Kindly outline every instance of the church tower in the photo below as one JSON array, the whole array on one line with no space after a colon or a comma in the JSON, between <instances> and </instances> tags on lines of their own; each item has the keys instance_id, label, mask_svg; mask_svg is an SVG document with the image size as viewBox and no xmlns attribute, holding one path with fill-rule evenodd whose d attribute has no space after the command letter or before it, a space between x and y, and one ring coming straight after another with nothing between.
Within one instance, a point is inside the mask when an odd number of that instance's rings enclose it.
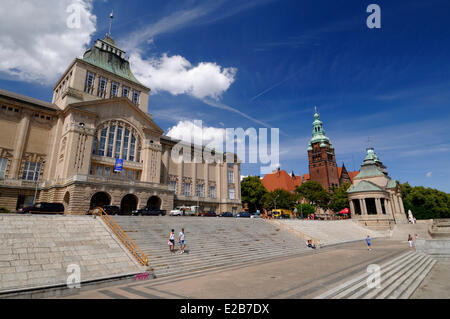
<instances>
[{"instance_id":1,"label":"church tower","mask_svg":"<svg viewBox=\"0 0 450 319\"><path fill-rule=\"evenodd\" d=\"M336 162L334 148L328 137L325 134L322 121L320 120L320 116L316 108L316 111L314 115L313 130L312 138L309 144L308 148L309 168L310 180L316 181L322 185L324 189L330 192L335 186L339 186L339 179L338 168Z\"/></svg>"}]
</instances>

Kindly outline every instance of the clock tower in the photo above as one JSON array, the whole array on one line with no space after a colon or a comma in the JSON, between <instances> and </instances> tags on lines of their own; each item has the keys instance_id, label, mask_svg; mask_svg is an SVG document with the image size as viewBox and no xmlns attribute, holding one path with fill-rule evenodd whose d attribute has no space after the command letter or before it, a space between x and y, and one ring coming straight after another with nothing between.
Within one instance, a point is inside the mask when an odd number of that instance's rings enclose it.
<instances>
[{"instance_id":1,"label":"clock tower","mask_svg":"<svg viewBox=\"0 0 450 319\"><path fill-rule=\"evenodd\" d=\"M325 134L322 121L320 120L320 116L316 108L316 111L314 115L313 130L312 138L309 144L308 149L309 167L310 179L319 183L323 186L323 188L329 192L336 186L337 187L340 185L339 180L338 167L337 167L334 148L328 137Z\"/></svg>"}]
</instances>

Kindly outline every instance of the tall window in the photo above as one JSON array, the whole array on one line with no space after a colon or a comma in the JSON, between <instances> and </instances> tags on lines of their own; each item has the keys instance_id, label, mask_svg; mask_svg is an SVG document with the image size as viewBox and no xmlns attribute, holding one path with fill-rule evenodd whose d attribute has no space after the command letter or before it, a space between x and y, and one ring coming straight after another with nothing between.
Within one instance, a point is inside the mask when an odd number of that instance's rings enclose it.
<instances>
[{"instance_id":1,"label":"tall window","mask_svg":"<svg viewBox=\"0 0 450 319\"><path fill-rule=\"evenodd\" d=\"M123 150L122 155L122 159L127 160L128 158L128 146L129 142L130 132L128 129L125 129L124 140Z\"/></svg>"},{"instance_id":2,"label":"tall window","mask_svg":"<svg viewBox=\"0 0 450 319\"><path fill-rule=\"evenodd\" d=\"M228 183L234 183L234 172L231 170L229 170L228 173Z\"/></svg>"},{"instance_id":3,"label":"tall window","mask_svg":"<svg viewBox=\"0 0 450 319\"><path fill-rule=\"evenodd\" d=\"M191 196L191 184L189 183L184 183L184 196Z\"/></svg>"},{"instance_id":4,"label":"tall window","mask_svg":"<svg viewBox=\"0 0 450 319\"><path fill-rule=\"evenodd\" d=\"M229 199L235 199L235 192L234 188L229 188L229 193L228 191L229 195Z\"/></svg>"},{"instance_id":5,"label":"tall window","mask_svg":"<svg viewBox=\"0 0 450 319\"><path fill-rule=\"evenodd\" d=\"M110 127L108 140L107 155L105 156L109 157L112 157L113 147L115 131L115 127L114 125Z\"/></svg>"},{"instance_id":6,"label":"tall window","mask_svg":"<svg viewBox=\"0 0 450 319\"><path fill-rule=\"evenodd\" d=\"M136 140L134 136L131 137L130 152L129 159L130 161L134 161L135 159L135 152L136 144Z\"/></svg>"},{"instance_id":7,"label":"tall window","mask_svg":"<svg viewBox=\"0 0 450 319\"><path fill-rule=\"evenodd\" d=\"M122 97L129 97L130 88L129 87L123 86L122 91Z\"/></svg>"},{"instance_id":8,"label":"tall window","mask_svg":"<svg viewBox=\"0 0 450 319\"><path fill-rule=\"evenodd\" d=\"M100 144L98 154L100 156L104 156L105 154L106 139L107 133L107 128L104 128L101 132L100 140Z\"/></svg>"},{"instance_id":9,"label":"tall window","mask_svg":"<svg viewBox=\"0 0 450 319\"><path fill-rule=\"evenodd\" d=\"M92 94L94 89L95 74L90 72L87 72L85 85L85 89L84 91L90 94Z\"/></svg>"},{"instance_id":10,"label":"tall window","mask_svg":"<svg viewBox=\"0 0 450 319\"><path fill-rule=\"evenodd\" d=\"M209 191L210 189L209 194L210 198L216 198L215 193L215 186L210 186Z\"/></svg>"},{"instance_id":11,"label":"tall window","mask_svg":"<svg viewBox=\"0 0 450 319\"><path fill-rule=\"evenodd\" d=\"M134 104L139 105L139 101L140 93L139 91L133 90L133 94L132 101Z\"/></svg>"},{"instance_id":12,"label":"tall window","mask_svg":"<svg viewBox=\"0 0 450 319\"><path fill-rule=\"evenodd\" d=\"M5 178L7 163L8 163L8 159L4 158L0 158L0 178L3 179Z\"/></svg>"},{"instance_id":13,"label":"tall window","mask_svg":"<svg viewBox=\"0 0 450 319\"><path fill-rule=\"evenodd\" d=\"M169 181L169 186L168 184L169 190L171 190L175 191L176 189L176 181Z\"/></svg>"},{"instance_id":14,"label":"tall window","mask_svg":"<svg viewBox=\"0 0 450 319\"><path fill-rule=\"evenodd\" d=\"M113 97L117 97L118 95L119 88L119 84L117 82L113 82L112 80L111 85L111 91L110 95L111 99Z\"/></svg>"},{"instance_id":15,"label":"tall window","mask_svg":"<svg viewBox=\"0 0 450 319\"><path fill-rule=\"evenodd\" d=\"M120 126L118 126L117 129L116 143L115 148L115 158L120 158L121 146L122 140L122 136L123 128Z\"/></svg>"},{"instance_id":16,"label":"tall window","mask_svg":"<svg viewBox=\"0 0 450 319\"><path fill-rule=\"evenodd\" d=\"M114 158L119 158L128 161L140 162L141 146L141 140L138 135L137 130L128 125L127 123L119 121L111 121L104 124L96 134L94 140L92 154L100 156L104 156Z\"/></svg>"},{"instance_id":17,"label":"tall window","mask_svg":"<svg viewBox=\"0 0 450 319\"><path fill-rule=\"evenodd\" d=\"M26 162L24 167L22 179L24 180L31 181L37 181L40 171L41 167L41 163L31 162Z\"/></svg>"},{"instance_id":18,"label":"tall window","mask_svg":"<svg viewBox=\"0 0 450 319\"><path fill-rule=\"evenodd\" d=\"M110 178L111 174L111 167L107 166L106 165L105 170L104 177L109 178Z\"/></svg>"},{"instance_id":19,"label":"tall window","mask_svg":"<svg viewBox=\"0 0 450 319\"><path fill-rule=\"evenodd\" d=\"M197 184L197 189L196 196L199 197L204 197L203 192L204 194L203 190L204 188L203 184Z\"/></svg>"},{"instance_id":20,"label":"tall window","mask_svg":"<svg viewBox=\"0 0 450 319\"><path fill-rule=\"evenodd\" d=\"M107 84L108 80L106 78L102 77L100 77L99 80L98 93L96 94L100 97L104 98L106 96L106 92Z\"/></svg>"}]
</instances>

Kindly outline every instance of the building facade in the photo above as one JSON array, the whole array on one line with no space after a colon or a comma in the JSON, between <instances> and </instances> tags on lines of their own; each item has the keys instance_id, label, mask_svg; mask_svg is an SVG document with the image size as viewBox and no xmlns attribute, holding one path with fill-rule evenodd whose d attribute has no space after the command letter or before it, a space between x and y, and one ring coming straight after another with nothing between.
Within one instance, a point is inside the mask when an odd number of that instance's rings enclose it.
<instances>
[{"instance_id":1,"label":"building facade","mask_svg":"<svg viewBox=\"0 0 450 319\"><path fill-rule=\"evenodd\" d=\"M403 204L399 182L390 178L386 168L375 153L372 147L367 150L367 155L361 167L360 172L354 179L353 185L348 190L350 207L352 218L358 220L366 226L376 228L387 229L396 223L407 223L406 215Z\"/></svg>"},{"instance_id":2,"label":"building facade","mask_svg":"<svg viewBox=\"0 0 450 319\"><path fill-rule=\"evenodd\" d=\"M178 162L173 159L172 150L179 142L164 135L163 131L153 120L151 114L147 113L150 89L141 84L134 76L122 50L117 47L113 39L107 35L103 40L99 40L80 58L76 58L54 86L52 104L0 89L0 202L0 206L12 211L35 202L64 202L66 214L79 214L96 205L119 205L123 214L128 214L134 209L146 206L168 210L180 205L195 205L206 211L212 210L218 212L241 210L240 189L240 167L238 159L233 155L234 161L227 163L225 154L217 154L217 158L223 159L208 164L205 160L195 163L185 160ZM206 150L201 146L184 147L180 154L185 158L194 158L196 153ZM123 169L119 172L115 172L116 159L123 161Z\"/></svg>"}]
</instances>

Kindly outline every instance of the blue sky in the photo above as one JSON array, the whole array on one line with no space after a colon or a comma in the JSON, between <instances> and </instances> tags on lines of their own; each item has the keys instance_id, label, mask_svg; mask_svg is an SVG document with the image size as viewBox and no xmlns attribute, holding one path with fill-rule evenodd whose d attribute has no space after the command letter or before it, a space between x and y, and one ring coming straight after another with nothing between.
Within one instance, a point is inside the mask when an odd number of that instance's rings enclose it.
<instances>
[{"instance_id":1,"label":"blue sky","mask_svg":"<svg viewBox=\"0 0 450 319\"><path fill-rule=\"evenodd\" d=\"M335 147L338 164L344 163L348 169L358 169L364 157L369 135L378 155L387 167L391 177L410 184L436 188L450 192L450 50L448 18L450 3L444 0L410 1L347 0L343 1L289 1L183 1L179 0L151 1L93 1L89 11L96 18L95 29L87 39L102 38L107 31L109 14L114 8L115 16L112 33L117 43L131 54L136 53L142 63L163 61L163 57L181 57L190 63L187 69L196 69L202 62L220 68L203 70L222 76L216 87L210 88L215 96L188 90L175 92L178 87L165 88L166 82L162 81L150 98L149 110L157 124L166 131L184 121L203 120L204 126L219 128L280 127L280 168L300 174L308 173L307 153L306 149L311 136L314 106L319 109L326 133ZM0 87L44 100L51 100L52 83L27 77L16 78L0 66ZM369 29L366 25L366 6L376 2L381 8L381 29ZM259 174L259 165L242 164L242 175ZM132 64L133 71L145 77L152 69L134 69ZM77 55L81 56L83 52L81 43ZM219 103L223 108L211 107ZM14 68L27 68L18 64Z\"/></svg>"}]
</instances>

